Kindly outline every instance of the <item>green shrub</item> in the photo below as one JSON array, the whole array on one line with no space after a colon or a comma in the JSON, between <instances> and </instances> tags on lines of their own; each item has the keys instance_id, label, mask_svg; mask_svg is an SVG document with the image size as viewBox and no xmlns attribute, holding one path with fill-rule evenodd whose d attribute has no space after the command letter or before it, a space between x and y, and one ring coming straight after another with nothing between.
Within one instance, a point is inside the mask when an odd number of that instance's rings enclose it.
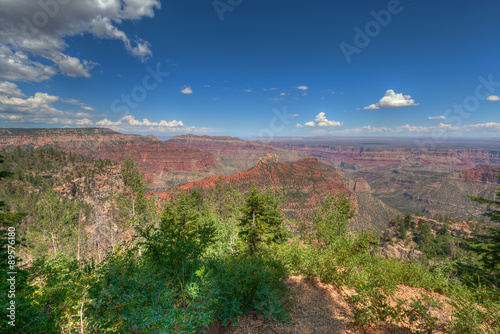
<instances>
[{"instance_id":1,"label":"green shrub","mask_svg":"<svg viewBox=\"0 0 500 334\"><path fill-rule=\"evenodd\" d=\"M135 333L197 333L211 322L213 317L213 310L210 302L206 296L208 291L200 291L200 281L195 279L191 281L180 291L173 286L162 269L142 259L135 259L130 251L118 251L109 255L100 267L98 280L94 283L89 292L90 303L88 313L90 317L90 328L95 331L102 332Z\"/></svg>"},{"instance_id":2,"label":"green shrub","mask_svg":"<svg viewBox=\"0 0 500 334\"><path fill-rule=\"evenodd\" d=\"M236 328L238 316L254 312L263 315L265 319L283 321L289 320L289 311L287 307L291 301L289 289L285 282L288 275L287 271L280 261L267 259L262 256L233 255L226 258L212 259L207 264L207 269L204 279L210 293L210 298L214 303L213 307L223 325L227 326L230 321Z\"/></svg>"}]
</instances>

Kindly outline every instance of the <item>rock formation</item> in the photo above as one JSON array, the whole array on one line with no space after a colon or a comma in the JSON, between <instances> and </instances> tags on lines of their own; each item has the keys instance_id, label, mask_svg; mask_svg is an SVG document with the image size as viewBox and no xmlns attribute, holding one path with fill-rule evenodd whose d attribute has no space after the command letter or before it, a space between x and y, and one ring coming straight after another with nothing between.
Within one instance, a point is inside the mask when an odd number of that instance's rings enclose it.
<instances>
[{"instance_id":1,"label":"rock formation","mask_svg":"<svg viewBox=\"0 0 500 334\"><path fill-rule=\"evenodd\" d=\"M471 169L465 170L460 173L459 178L465 182L472 182L487 183L500 184L500 178L496 177L500 173L498 167L488 166L478 166Z\"/></svg>"},{"instance_id":2,"label":"rock formation","mask_svg":"<svg viewBox=\"0 0 500 334\"><path fill-rule=\"evenodd\" d=\"M266 156L260 158L258 162L259 164L262 163L278 163L278 156L271 151L268 151L266 155Z\"/></svg>"},{"instance_id":3,"label":"rock formation","mask_svg":"<svg viewBox=\"0 0 500 334\"><path fill-rule=\"evenodd\" d=\"M362 193L371 193L371 188L367 181L366 180L362 178L358 178L355 182L354 189L355 192Z\"/></svg>"},{"instance_id":4,"label":"rock formation","mask_svg":"<svg viewBox=\"0 0 500 334\"><path fill-rule=\"evenodd\" d=\"M369 193L369 186L361 181L358 187L361 191L359 194L353 191L355 182L344 177L342 173L333 167L323 163L319 162L317 158L307 158L291 163L277 163L274 155L269 154L273 163L262 162L246 171L227 176L217 175L200 181L190 182L178 188L187 190L195 188L200 189L210 189L214 187L217 180L245 193L255 184L260 189L270 189L283 190L287 193L284 213L291 218L309 219L315 208L319 205L326 194L344 193L351 199L355 208L360 214L354 221L352 227L356 229L371 228L378 230L385 228L389 219L395 217L399 212L389 208ZM359 204L360 200L366 207L361 208Z\"/></svg>"}]
</instances>

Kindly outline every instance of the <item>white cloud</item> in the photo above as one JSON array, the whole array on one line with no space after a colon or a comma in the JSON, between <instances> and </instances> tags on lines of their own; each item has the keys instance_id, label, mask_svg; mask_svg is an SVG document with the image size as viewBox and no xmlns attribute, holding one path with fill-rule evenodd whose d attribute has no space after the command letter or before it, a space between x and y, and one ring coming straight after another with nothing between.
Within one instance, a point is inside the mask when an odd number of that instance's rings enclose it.
<instances>
[{"instance_id":1,"label":"white cloud","mask_svg":"<svg viewBox=\"0 0 500 334\"><path fill-rule=\"evenodd\" d=\"M315 121L316 123L317 121L317 125L321 127L325 126L330 127L334 126L332 127L342 126L342 123L334 121L331 121L327 120L324 112L321 112L316 116Z\"/></svg>"},{"instance_id":2,"label":"white cloud","mask_svg":"<svg viewBox=\"0 0 500 334\"><path fill-rule=\"evenodd\" d=\"M60 98L61 102L76 105L78 105L81 109L89 111L95 111L95 109L86 105L85 103L81 102L78 100L71 98Z\"/></svg>"},{"instance_id":3,"label":"white cloud","mask_svg":"<svg viewBox=\"0 0 500 334\"><path fill-rule=\"evenodd\" d=\"M316 116L314 121L307 122L303 125L310 127L314 127L316 126L323 127L338 127L343 125L343 123L339 123L341 122L327 120L324 112L321 112ZM298 114L294 114L294 115L299 116Z\"/></svg>"},{"instance_id":4,"label":"white cloud","mask_svg":"<svg viewBox=\"0 0 500 334\"><path fill-rule=\"evenodd\" d=\"M297 123L295 127L299 128L303 127L303 125L299 123Z\"/></svg>"},{"instance_id":5,"label":"white cloud","mask_svg":"<svg viewBox=\"0 0 500 334\"><path fill-rule=\"evenodd\" d=\"M500 123L492 122L488 122L486 123L482 123L471 125L465 125L464 128L469 129L495 129L500 130Z\"/></svg>"},{"instance_id":6,"label":"white cloud","mask_svg":"<svg viewBox=\"0 0 500 334\"><path fill-rule=\"evenodd\" d=\"M6 95L0 96L0 111L7 112L17 112L27 114L40 114L61 115L64 113L56 109L51 105L58 101L59 97L50 95L46 93L40 93L38 92L33 96L25 99L17 97L7 97Z\"/></svg>"},{"instance_id":7,"label":"white cloud","mask_svg":"<svg viewBox=\"0 0 500 334\"><path fill-rule=\"evenodd\" d=\"M93 123L92 121L86 118L82 118L84 119L79 119L75 121L75 124L81 126L92 125Z\"/></svg>"},{"instance_id":8,"label":"white cloud","mask_svg":"<svg viewBox=\"0 0 500 334\"><path fill-rule=\"evenodd\" d=\"M335 129L327 130L318 128L312 131L311 134L322 135L373 135L377 134L397 136L429 136L437 134L441 135L435 140L443 140L447 137L464 137L464 134L475 137L480 136L485 136L498 137L500 134L500 123L494 122L488 122L486 123L482 123L458 126L450 124L441 123L436 126L426 126L410 125L408 124L392 128L386 127L374 127L369 125L361 127L349 129Z\"/></svg>"},{"instance_id":9,"label":"white cloud","mask_svg":"<svg viewBox=\"0 0 500 334\"><path fill-rule=\"evenodd\" d=\"M301 115L299 114L293 114L290 116L295 117L297 117Z\"/></svg>"},{"instance_id":10,"label":"white cloud","mask_svg":"<svg viewBox=\"0 0 500 334\"><path fill-rule=\"evenodd\" d=\"M31 61L28 57L27 53L20 51L14 51L9 47L0 43L0 80L15 81L39 82L50 78L58 72L53 66L44 65L39 62Z\"/></svg>"},{"instance_id":11,"label":"white cloud","mask_svg":"<svg viewBox=\"0 0 500 334\"><path fill-rule=\"evenodd\" d=\"M375 109L397 107L402 107L419 105L414 102L410 95L404 95L400 93L396 93L391 88L385 92L384 98L383 96L378 103L369 105L363 109Z\"/></svg>"},{"instance_id":12,"label":"white cloud","mask_svg":"<svg viewBox=\"0 0 500 334\"><path fill-rule=\"evenodd\" d=\"M494 95L490 95L492 96L488 96L486 100L491 101L500 101L500 96Z\"/></svg>"},{"instance_id":13,"label":"white cloud","mask_svg":"<svg viewBox=\"0 0 500 334\"><path fill-rule=\"evenodd\" d=\"M94 116L86 112L70 110L59 110L53 105L59 102L67 103L80 106L83 110L93 111L93 108L87 106L83 103L75 99L67 98L62 98L45 93L37 92L33 96L27 97L15 84L5 81L0 83L0 120L7 122L46 124L72 124L81 125L88 124L88 117Z\"/></svg>"},{"instance_id":14,"label":"white cloud","mask_svg":"<svg viewBox=\"0 0 500 334\"><path fill-rule=\"evenodd\" d=\"M244 89L245 92L251 93L252 91L252 89Z\"/></svg>"},{"instance_id":15,"label":"white cloud","mask_svg":"<svg viewBox=\"0 0 500 334\"><path fill-rule=\"evenodd\" d=\"M78 58L62 55L58 59L58 66L60 71L66 75L72 77L87 77L87 78L91 77L89 72L95 65L95 63L85 60L83 60L83 65Z\"/></svg>"},{"instance_id":16,"label":"white cloud","mask_svg":"<svg viewBox=\"0 0 500 334\"><path fill-rule=\"evenodd\" d=\"M444 116L430 116L432 117L428 117L428 119L433 120L443 120L447 118Z\"/></svg>"},{"instance_id":17,"label":"white cloud","mask_svg":"<svg viewBox=\"0 0 500 334\"><path fill-rule=\"evenodd\" d=\"M0 7L0 75L0 80L41 82L50 78L58 72L75 77L90 77L90 70L96 65L92 61L82 60L64 53L68 46L65 39L72 36L90 34L98 38L120 40L128 52L134 56L144 60L152 55L149 43L137 37L130 38L126 33L116 28L126 20L136 21L145 17L154 17L154 9L159 9L161 5L159 0L105 0L51 1L17 0L8 1L3 0ZM32 60L36 57L43 58L53 63L44 63Z\"/></svg>"},{"instance_id":18,"label":"white cloud","mask_svg":"<svg viewBox=\"0 0 500 334\"><path fill-rule=\"evenodd\" d=\"M181 91L182 94L192 94L193 92L190 86L188 86L183 89Z\"/></svg>"},{"instance_id":19,"label":"white cloud","mask_svg":"<svg viewBox=\"0 0 500 334\"><path fill-rule=\"evenodd\" d=\"M280 93L280 96L284 96L287 95L287 94L283 92L284 93Z\"/></svg>"},{"instance_id":20,"label":"white cloud","mask_svg":"<svg viewBox=\"0 0 500 334\"><path fill-rule=\"evenodd\" d=\"M25 96L22 92L17 86L16 84L10 82L4 81L0 83L0 95L8 96L12 97L16 97L20 98Z\"/></svg>"},{"instance_id":21,"label":"white cloud","mask_svg":"<svg viewBox=\"0 0 500 334\"><path fill-rule=\"evenodd\" d=\"M150 132L182 132L201 133L205 133L210 129L204 128L200 128L192 126L187 126L181 121L174 120L168 121L163 120L156 122L149 121L148 119L138 120L132 115L128 115L115 122L111 121L106 118L95 123L95 125L110 128L117 131Z\"/></svg>"},{"instance_id":22,"label":"white cloud","mask_svg":"<svg viewBox=\"0 0 500 334\"><path fill-rule=\"evenodd\" d=\"M296 87L296 89L305 91L309 89L309 87L304 85Z\"/></svg>"}]
</instances>

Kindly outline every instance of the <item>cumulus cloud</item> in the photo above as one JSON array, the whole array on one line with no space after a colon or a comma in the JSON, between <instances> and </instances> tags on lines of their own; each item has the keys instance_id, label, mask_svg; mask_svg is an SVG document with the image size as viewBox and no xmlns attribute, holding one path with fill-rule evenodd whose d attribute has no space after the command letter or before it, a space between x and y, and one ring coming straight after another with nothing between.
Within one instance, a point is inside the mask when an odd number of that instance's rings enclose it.
<instances>
[{"instance_id":1,"label":"cumulus cloud","mask_svg":"<svg viewBox=\"0 0 500 334\"><path fill-rule=\"evenodd\" d=\"M16 81L39 82L50 78L58 72L53 66L45 65L35 61L31 61L28 57L27 53L20 51L15 51L5 45L0 44L0 80L12 81Z\"/></svg>"},{"instance_id":2,"label":"cumulus cloud","mask_svg":"<svg viewBox=\"0 0 500 334\"><path fill-rule=\"evenodd\" d=\"M299 128L303 127L303 125L299 123L297 123L295 127Z\"/></svg>"},{"instance_id":3,"label":"cumulus cloud","mask_svg":"<svg viewBox=\"0 0 500 334\"><path fill-rule=\"evenodd\" d=\"M132 38L117 27L127 20L135 21L145 17L153 17L155 9L160 9L160 0L112 0L100 1L90 0L68 1L47 1L17 0L15 1L2 1L0 8L0 80L15 81L30 81L39 82L48 79L59 72L65 75L75 77L90 77L90 71L96 64L88 60L82 60L64 53L67 46L65 39L69 37L88 33L98 38L120 40L128 52L143 61L152 55L149 43L137 37ZM50 62L38 62L34 58L44 58Z\"/></svg>"},{"instance_id":4,"label":"cumulus cloud","mask_svg":"<svg viewBox=\"0 0 500 334\"><path fill-rule=\"evenodd\" d=\"M10 82L4 81L0 83L0 96L3 95L5 96L16 97L20 98L25 96L19 88L18 88L16 84Z\"/></svg>"},{"instance_id":5,"label":"cumulus cloud","mask_svg":"<svg viewBox=\"0 0 500 334\"><path fill-rule=\"evenodd\" d=\"M395 93L393 89L386 90L385 96L380 99L378 103L369 105L369 106L363 108L367 110L374 109L386 108L397 107L402 107L419 105L414 102L410 95L404 95L400 93Z\"/></svg>"},{"instance_id":6,"label":"cumulus cloud","mask_svg":"<svg viewBox=\"0 0 500 334\"><path fill-rule=\"evenodd\" d=\"M309 89L309 87L304 85L296 87L296 89L305 91Z\"/></svg>"},{"instance_id":7,"label":"cumulus cloud","mask_svg":"<svg viewBox=\"0 0 500 334\"><path fill-rule=\"evenodd\" d=\"M428 117L428 119L433 120L443 120L447 118L444 116L430 116L432 117Z\"/></svg>"},{"instance_id":8,"label":"cumulus cloud","mask_svg":"<svg viewBox=\"0 0 500 334\"><path fill-rule=\"evenodd\" d=\"M339 122L327 120L324 112L320 112L315 118L315 119L316 120L307 122L303 125L310 127L317 127L315 126L324 127L338 127L343 125L344 124ZM292 115L292 116L297 115L295 116L300 116L297 114ZM295 126L298 127L303 127L301 126Z\"/></svg>"},{"instance_id":9,"label":"cumulus cloud","mask_svg":"<svg viewBox=\"0 0 500 334\"><path fill-rule=\"evenodd\" d=\"M182 94L192 94L193 92L190 86L188 86L183 89L181 91Z\"/></svg>"},{"instance_id":10,"label":"cumulus cloud","mask_svg":"<svg viewBox=\"0 0 500 334\"><path fill-rule=\"evenodd\" d=\"M489 101L500 101L500 96L494 95L490 95L492 96L488 96L487 99Z\"/></svg>"},{"instance_id":11,"label":"cumulus cloud","mask_svg":"<svg viewBox=\"0 0 500 334\"><path fill-rule=\"evenodd\" d=\"M93 116L85 111L63 110L58 109L53 105L59 102L77 105L82 109L88 111L93 111L93 108L87 106L83 103L77 100L69 98L62 98L45 93L37 92L32 96L28 97L14 84L10 82L4 81L0 83L0 120L8 122L48 124L62 124L69 125L73 124L80 125L88 124L88 118Z\"/></svg>"},{"instance_id":12,"label":"cumulus cloud","mask_svg":"<svg viewBox=\"0 0 500 334\"><path fill-rule=\"evenodd\" d=\"M329 134L332 135L375 135L377 134L399 136L431 136L439 133L441 140L447 137L462 137L466 134L470 136L487 136L498 137L500 134L500 123L494 122L489 122L483 123L456 126L456 125L441 123L435 126L421 126L408 124L395 127L376 127L368 125L361 127L349 129L335 129L327 130L318 128L312 131L312 134L323 135Z\"/></svg>"},{"instance_id":13,"label":"cumulus cloud","mask_svg":"<svg viewBox=\"0 0 500 334\"><path fill-rule=\"evenodd\" d=\"M316 121L318 126L332 126L336 127L338 126L342 126L342 123L334 121L331 121L327 120L324 112L320 112L316 117L315 120Z\"/></svg>"},{"instance_id":14,"label":"cumulus cloud","mask_svg":"<svg viewBox=\"0 0 500 334\"><path fill-rule=\"evenodd\" d=\"M464 128L469 129L493 129L500 130L500 123L494 122L489 122L485 123L481 123L472 125L465 125Z\"/></svg>"},{"instance_id":15,"label":"cumulus cloud","mask_svg":"<svg viewBox=\"0 0 500 334\"><path fill-rule=\"evenodd\" d=\"M182 121L173 120L169 121L162 120L158 122L149 121L148 119L138 120L132 115L128 115L115 122L111 121L106 118L94 124L98 126L110 128L117 131L147 132L166 132L164 133L173 132L205 133L210 129L184 125Z\"/></svg>"}]
</instances>

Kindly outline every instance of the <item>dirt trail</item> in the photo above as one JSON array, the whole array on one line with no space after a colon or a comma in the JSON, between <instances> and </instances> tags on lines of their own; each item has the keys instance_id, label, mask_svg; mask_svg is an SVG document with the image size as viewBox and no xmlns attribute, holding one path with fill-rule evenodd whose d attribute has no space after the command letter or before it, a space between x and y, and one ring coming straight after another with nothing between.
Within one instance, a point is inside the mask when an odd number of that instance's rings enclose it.
<instances>
[{"instance_id":1,"label":"dirt trail","mask_svg":"<svg viewBox=\"0 0 500 334\"><path fill-rule=\"evenodd\" d=\"M317 279L312 279L302 276L289 276L287 283L295 294L298 301L291 311L292 324L286 324L266 323L262 316L248 315L239 317L239 325L237 329L223 327L216 321L204 334L333 334L337 333L346 334L405 334L410 333L396 325L381 323L377 325L359 326L353 326L354 316L351 308L344 298L341 290L331 285L323 284ZM445 307L439 312L431 311L432 315L436 316L442 321L449 320L453 308L446 303L447 297L434 293L430 293L422 289L401 286L395 297L409 300L424 294L443 302Z\"/></svg>"}]
</instances>

